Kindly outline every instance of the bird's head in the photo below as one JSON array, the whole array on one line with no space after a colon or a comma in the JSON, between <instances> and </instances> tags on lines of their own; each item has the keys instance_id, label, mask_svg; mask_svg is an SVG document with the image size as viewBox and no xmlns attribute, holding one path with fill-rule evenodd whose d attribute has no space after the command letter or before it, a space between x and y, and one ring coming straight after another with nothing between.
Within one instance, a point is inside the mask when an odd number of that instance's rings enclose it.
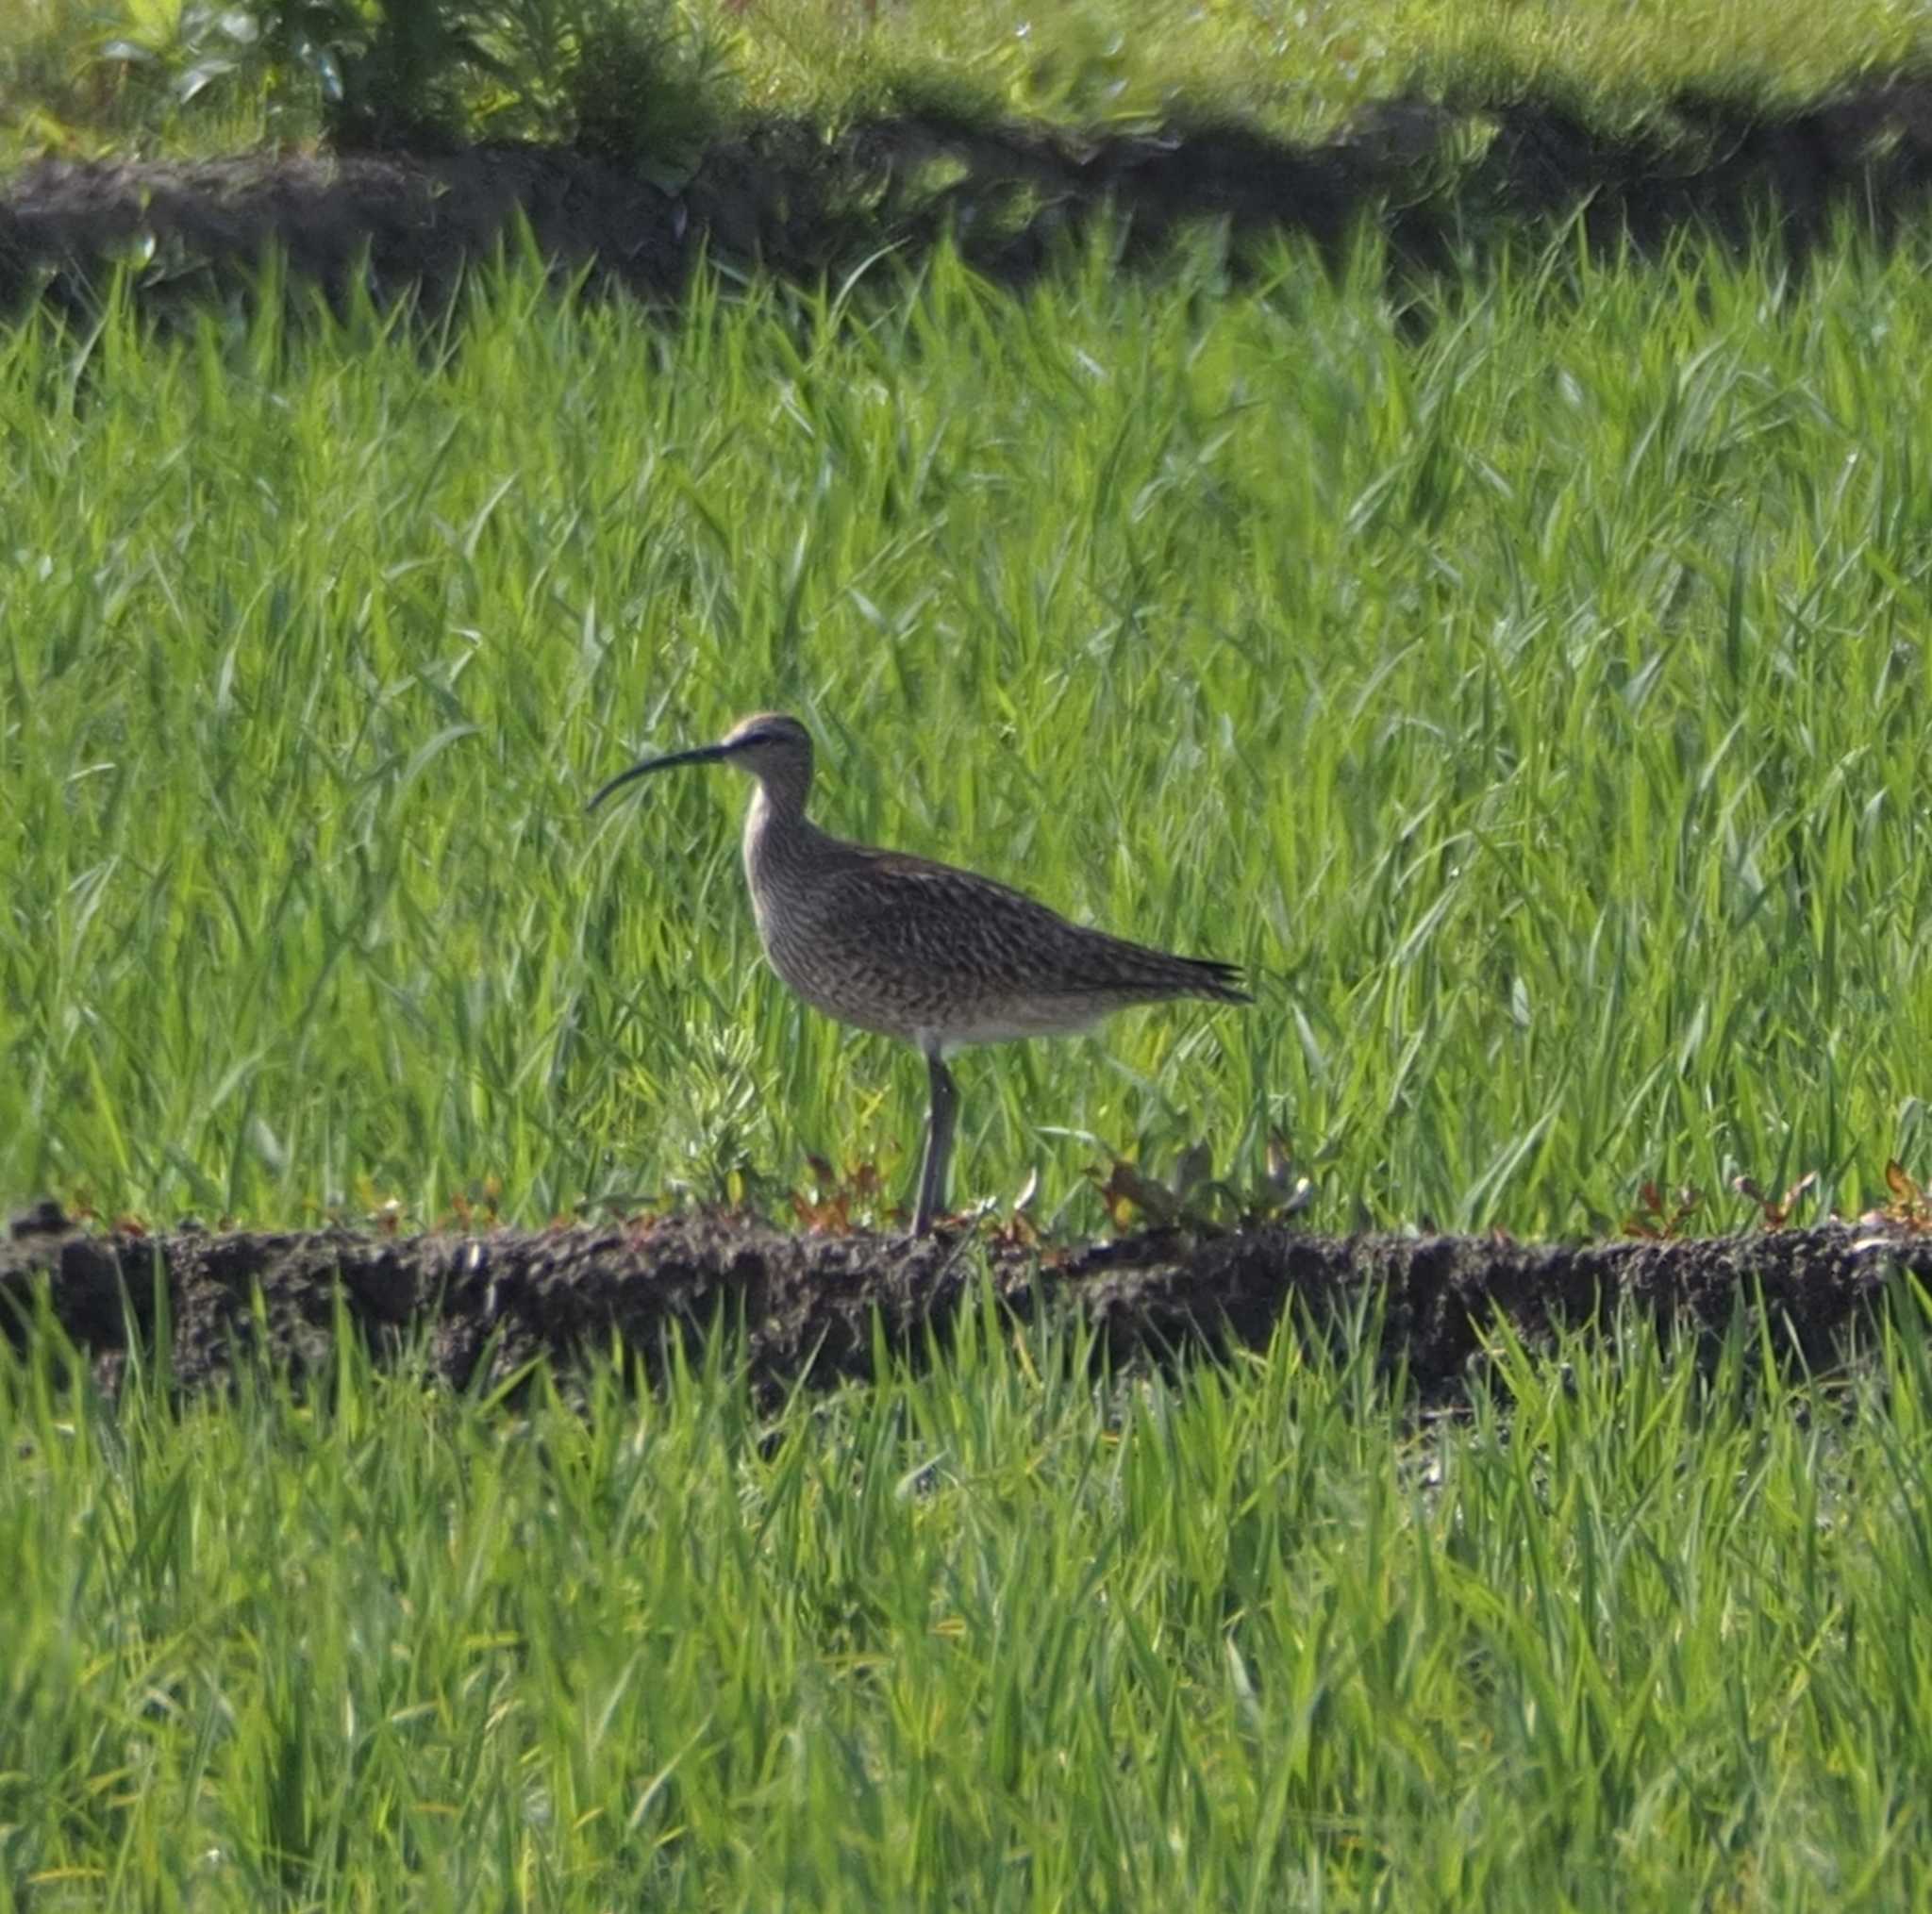
<instances>
[{"instance_id":1,"label":"bird's head","mask_svg":"<svg viewBox=\"0 0 1932 1914\"><path fill-rule=\"evenodd\" d=\"M619 789L651 772L691 764L729 761L752 774L768 788L796 788L801 801L811 778L812 746L809 734L799 721L784 713L760 713L741 720L720 742L643 760L609 781L595 793L587 808L593 809Z\"/></svg>"}]
</instances>

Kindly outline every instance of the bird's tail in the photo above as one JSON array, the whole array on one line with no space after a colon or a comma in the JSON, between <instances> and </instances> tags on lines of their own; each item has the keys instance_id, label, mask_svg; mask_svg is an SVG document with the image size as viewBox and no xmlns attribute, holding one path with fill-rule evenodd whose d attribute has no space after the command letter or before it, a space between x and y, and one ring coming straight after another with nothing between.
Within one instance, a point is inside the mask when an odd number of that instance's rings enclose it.
<instances>
[{"instance_id":1,"label":"bird's tail","mask_svg":"<svg viewBox=\"0 0 1932 1914\"><path fill-rule=\"evenodd\" d=\"M1217 1001L1238 1004L1254 1002L1252 993L1243 988L1243 974L1239 966L1217 959L1189 957L1179 959L1193 978L1200 995Z\"/></svg>"}]
</instances>

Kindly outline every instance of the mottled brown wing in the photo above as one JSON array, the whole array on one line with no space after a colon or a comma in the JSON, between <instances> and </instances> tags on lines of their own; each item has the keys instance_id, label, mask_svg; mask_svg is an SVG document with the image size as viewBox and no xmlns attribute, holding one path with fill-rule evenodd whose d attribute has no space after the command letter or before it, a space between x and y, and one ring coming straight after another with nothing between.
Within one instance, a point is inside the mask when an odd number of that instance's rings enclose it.
<instances>
[{"instance_id":1,"label":"mottled brown wing","mask_svg":"<svg viewBox=\"0 0 1932 1914\"><path fill-rule=\"evenodd\" d=\"M1234 967L1161 953L1073 924L1018 890L953 867L898 853L873 853L821 886L813 903L824 936L841 945L855 966L918 972L938 990L961 999L1013 993L1078 996L1202 994L1243 1002Z\"/></svg>"}]
</instances>

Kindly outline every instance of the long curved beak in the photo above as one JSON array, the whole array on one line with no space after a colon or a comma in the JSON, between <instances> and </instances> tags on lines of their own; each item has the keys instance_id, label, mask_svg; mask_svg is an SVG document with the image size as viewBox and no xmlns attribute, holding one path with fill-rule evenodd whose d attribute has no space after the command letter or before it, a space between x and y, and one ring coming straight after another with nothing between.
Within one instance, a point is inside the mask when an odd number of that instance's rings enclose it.
<instances>
[{"instance_id":1,"label":"long curved beak","mask_svg":"<svg viewBox=\"0 0 1932 1914\"><path fill-rule=\"evenodd\" d=\"M726 746L714 744L641 761L608 782L592 796L585 809L592 811L616 791L649 773L683 765L719 761L727 756Z\"/></svg>"}]
</instances>

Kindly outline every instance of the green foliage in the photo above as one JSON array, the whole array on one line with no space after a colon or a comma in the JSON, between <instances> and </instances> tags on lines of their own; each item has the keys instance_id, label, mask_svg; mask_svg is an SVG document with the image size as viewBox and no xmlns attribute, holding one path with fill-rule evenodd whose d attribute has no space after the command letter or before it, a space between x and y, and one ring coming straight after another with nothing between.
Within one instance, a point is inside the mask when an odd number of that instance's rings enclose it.
<instances>
[{"instance_id":1,"label":"green foliage","mask_svg":"<svg viewBox=\"0 0 1932 1914\"><path fill-rule=\"evenodd\" d=\"M94 143L195 138L223 148L259 140L271 74L259 56L259 25L253 11L207 0L136 0L111 11L68 0L27 0L0 18L0 135L22 152L81 150Z\"/></svg>"},{"instance_id":2,"label":"green foliage","mask_svg":"<svg viewBox=\"0 0 1932 1914\"><path fill-rule=\"evenodd\" d=\"M485 44L491 0L260 0L264 47L279 84L306 73L322 93L324 125L336 142L346 147L441 145L463 129L465 90L479 75L507 76Z\"/></svg>"},{"instance_id":3,"label":"green foliage","mask_svg":"<svg viewBox=\"0 0 1932 1914\"><path fill-rule=\"evenodd\" d=\"M621 162L643 158L659 167L686 171L694 166L708 139L717 130L726 78L721 42L695 34L671 10L646 11L625 0L599 0L583 8L564 92L575 145Z\"/></svg>"},{"instance_id":4,"label":"green foliage","mask_svg":"<svg viewBox=\"0 0 1932 1914\"><path fill-rule=\"evenodd\" d=\"M108 132L141 126L173 140L189 138L197 115L209 115L234 138L235 115L249 114L237 144L271 132L284 138L323 134L340 147L435 147L481 137L565 141L675 175L687 170L723 115L727 89L721 42L668 0L242 0L144 1L108 32L73 21L16 42L11 56L26 94L41 101L21 133L79 137L58 114ZM8 43L0 37L0 72L4 74Z\"/></svg>"},{"instance_id":5,"label":"green foliage","mask_svg":"<svg viewBox=\"0 0 1932 1914\"><path fill-rule=\"evenodd\" d=\"M1062 0L1043 8L1000 0L18 0L0 13L0 134L18 150L156 141L204 151L336 130L359 138L510 132L569 138L675 173L705 130L738 108L839 123L891 104L939 103L975 117L1038 116L1073 127L1134 127L1173 118L1234 117L1297 139L1326 134L1374 100L1416 90L1484 101L1530 92L1567 100L1587 121L1614 125L1668 116L1672 92L1687 85L1773 107L1813 97L1870 70L1924 62L1932 46L1919 0L1739 6L1732 0L1631 0L1614 7L1471 7L1449 0L1210 0L1210 4ZM277 21L295 25L271 59L263 36Z\"/></svg>"},{"instance_id":6,"label":"green foliage","mask_svg":"<svg viewBox=\"0 0 1932 1914\"><path fill-rule=\"evenodd\" d=\"M575 804L633 743L714 735L736 709L795 703L824 737L827 822L991 866L1091 920L1254 962L1263 1001L1251 1014L1161 1012L1115 1023L1102 1046L1031 1046L967 1059L962 1188L1014 1189L1040 1161L1056 1204L1107 1151L1208 1145L1243 1185L1277 1128L1331 1190L1327 1215L1569 1228L1624 1215L1642 1177L1720 1190L1740 1171L1774 1187L1819 1168L1827 1202L1857 1203L1888 1154L1917 1160L1929 910L1911 779L1923 691L1910 636L1925 577L1909 449L1890 443L1922 377L1911 257L1884 268L1852 253L1801 289L1691 258L1662 276L1552 260L1446 310L1418 349L1374 292L1286 259L1271 286L1205 303L1093 274L1016 305L947 268L872 318L760 296L653 334L624 311L561 309L522 278L474 301L458 350L427 366L413 340L256 328L159 346L115 314L86 346L25 331L4 367L25 456L6 480L19 549L5 624L11 691L0 1183L142 1207L285 1216L373 1181L435 1212L451 1190L498 1173L517 1215L677 1180L658 1120L727 1036L754 1032L745 1149L784 1178L808 1152L904 1164L917 1089L911 1060L805 1014L758 969L735 860L736 785L696 775L591 826Z\"/></svg>"},{"instance_id":7,"label":"green foliage","mask_svg":"<svg viewBox=\"0 0 1932 1914\"><path fill-rule=\"evenodd\" d=\"M477 134L572 141L617 159L687 168L715 124L722 76L716 55L691 34L669 0L264 0L269 55L280 74L308 68L322 88L324 124L338 145L422 146Z\"/></svg>"},{"instance_id":8,"label":"green foliage","mask_svg":"<svg viewBox=\"0 0 1932 1914\"><path fill-rule=\"evenodd\" d=\"M371 317L220 320L157 341L115 306L84 339L37 322L0 345L8 564L0 578L0 1191L280 1222L391 1195L425 1220L493 1175L509 1218L540 1221L589 1198L754 1190L783 1213L811 1154L910 1185L924 1078L910 1052L806 1012L761 966L738 868L736 774L691 772L586 820L583 798L638 748L714 738L743 709L795 707L823 741L818 814L833 829L975 863L1089 922L1251 965L1257 1006L1136 1012L1086 1041L1008 1046L961 1058L960 1201L1041 1180L1043 1226L1096 1226L1091 1168L1208 1150L1217 1179L1259 1189L1274 1135L1316 1186L1309 1219L1563 1231L1614 1226L1646 1181L1706 1191L1698 1227L1722 1228L1734 1175L1776 1190L1817 1170L1819 1209L1883 1201L1886 1158L1925 1173L1924 1057L1932 1054L1932 869L1923 856L1924 623L1932 533L1913 435L1932 358L1918 258L1845 248L1802 283L1689 252L1664 270L1595 265L1561 250L1404 318L1385 301L1372 257L1340 283L1297 251L1241 291L1204 253L1165 281L1122 278L1102 250L1069 277L1013 300L941 258L918 287L822 298L701 289L671 327L618 305L557 301L537 266L488 276L444 335Z\"/></svg>"},{"instance_id":9,"label":"green foliage","mask_svg":"<svg viewBox=\"0 0 1932 1914\"><path fill-rule=\"evenodd\" d=\"M355 1347L305 1386L254 1373L234 1400L170 1406L164 1376L137 1370L114 1406L0 1345L0 1898L33 1907L1007 1907L1874 1908L1909 1906L1931 1859L1932 1679L1925 1612L1932 1420L1922 1305L1901 1296L1901 1331L1838 1386L1757 1382L1741 1336L1707 1369L1641 1323L1537 1357L1499 1338L1499 1386L1460 1415L1420 1423L1364 1337L1317 1356L1286 1335L1264 1360L1096 1387L1062 1331L1012 1334L989 1314L939 1367L759 1418L717 1363L640 1401L599 1372L579 1413L538 1385L525 1411L440 1395L409 1372L377 1375Z\"/></svg>"},{"instance_id":10,"label":"green foliage","mask_svg":"<svg viewBox=\"0 0 1932 1914\"><path fill-rule=\"evenodd\" d=\"M1616 6L1466 6L1455 0L1059 0L1048 8L991 0L708 0L736 31L737 58L747 98L841 119L873 99L883 74L908 98L943 94L986 100L990 111L1082 127L1119 127L1202 116L1244 119L1294 139L1325 135L1374 100L1413 91L1496 99L1529 92L1568 96L1587 120L1611 124L1667 111L1670 92L1685 85L1713 88L1753 102L1790 104L1871 69L1922 60L1928 47L1925 13L1913 0L1853 0L1826 8L1779 2L1742 8L1728 0L1625 0Z\"/></svg>"}]
</instances>

